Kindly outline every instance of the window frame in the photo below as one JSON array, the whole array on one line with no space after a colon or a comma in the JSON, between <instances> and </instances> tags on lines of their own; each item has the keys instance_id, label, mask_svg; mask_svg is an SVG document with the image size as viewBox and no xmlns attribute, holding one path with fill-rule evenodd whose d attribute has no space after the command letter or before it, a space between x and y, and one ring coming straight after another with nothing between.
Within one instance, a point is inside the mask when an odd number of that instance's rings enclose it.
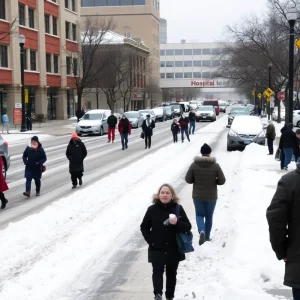
<instances>
[{"instance_id":1,"label":"window frame","mask_svg":"<svg viewBox=\"0 0 300 300\"><path fill-rule=\"evenodd\" d=\"M23 52L24 62L24 70L27 70L25 71L29 70L28 67L28 58L27 60L28 50L27 52L28 49L27 48L23 48Z\"/></svg>"},{"instance_id":2,"label":"window frame","mask_svg":"<svg viewBox=\"0 0 300 300\"><path fill-rule=\"evenodd\" d=\"M166 73L160 73L160 79L165 79L166 77Z\"/></svg>"},{"instance_id":3,"label":"window frame","mask_svg":"<svg viewBox=\"0 0 300 300\"><path fill-rule=\"evenodd\" d=\"M72 27L71 25L72 29L72 35L71 38L72 36L72 41L77 41L77 28L76 24L72 23Z\"/></svg>"},{"instance_id":4,"label":"window frame","mask_svg":"<svg viewBox=\"0 0 300 300\"><path fill-rule=\"evenodd\" d=\"M193 72L184 72L184 79L189 79L193 78ZM189 74L191 75L186 75Z\"/></svg>"},{"instance_id":5,"label":"window frame","mask_svg":"<svg viewBox=\"0 0 300 300\"><path fill-rule=\"evenodd\" d=\"M5 20L6 20L6 5L5 0L0 0L0 19Z\"/></svg>"},{"instance_id":6,"label":"window frame","mask_svg":"<svg viewBox=\"0 0 300 300\"><path fill-rule=\"evenodd\" d=\"M167 61L166 60L165 65L166 68L170 68L174 67L174 61ZM170 63L170 65L167 64Z\"/></svg>"},{"instance_id":7,"label":"window frame","mask_svg":"<svg viewBox=\"0 0 300 300\"><path fill-rule=\"evenodd\" d=\"M194 60L193 63L193 67L201 67L202 65L202 61L200 60Z\"/></svg>"},{"instance_id":8,"label":"window frame","mask_svg":"<svg viewBox=\"0 0 300 300\"><path fill-rule=\"evenodd\" d=\"M202 55L202 50L200 49L193 49L193 55ZM197 54L197 52L198 52L198 53ZM200 52L200 53L199 54L199 52Z\"/></svg>"},{"instance_id":9,"label":"window frame","mask_svg":"<svg viewBox=\"0 0 300 300\"><path fill-rule=\"evenodd\" d=\"M35 29L35 9L31 7L28 7L28 26L33 29ZM31 14L32 11L32 16Z\"/></svg>"},{"instance_id":10,"label":"window frame","mask_svg":"<svg viewBox=\"0 0 300 300\"><path fill-rule=\"evenodd\" d=\"M44 23L45 29L45 33L49 34L51 33L50 28L50 15L46 14L44 16Z\"/></svg>"},{"instance_id":11,"label":"window frame","mask_svg":"<svg viewBox=\"0 0 300 300\"><path fill-rule=\"evenodd\" d=\"M8 46L6 45L0 45L0 68L7 68L9 67L8 62ZM4 52L4 57L3 55Z\"/></svg>"},{"instance_id":12,"label":"window frame","mask_svg":"<svg viewBox=\"0 0 300 300\"><path fill-rule=\"evenodd\" d=\"M25 5L20 3L18 5L18 11L19 25L24 26L26 26L26 22L25 9ZM21 16L21 10L21 9L23 10L22 13L25 15Z\"/></svg>"},{"instance_id":13,"label":"window frame","mask_svg":"<svg viewBox=\"0 0 300 300\"><path fill-rule=\"evenodd\" d=\"M64 3L65 1L65 8L68 9L70 8L69 4L69 0L65 0Z\"/></svg>"},{"instance_id":14,"label":"window frame","mask_svg":"<svg viewBox=\"0 0 300 300\"><path fill-rule=\"evenodd\" d=\"M193 61L184 61L184 67L193 67Z\"/></svg>"},{"instance_id":15,"label":"window frame","mask_svg":"<svg viewBox=\"0 0 300 300\"><path fill-rule=\"evenodd\" d=\"M184 51L182 50L184 49L175 49L174 51L174 55L177 56L183 56Z\"/></svg>"},{"instance_id":16,"label":"window frame","mask_svg":"<svg viewBox=\"0 0 300 300\"><path fill-rule=\"evenodd\" d=\"M71 75L75 76L78 76L78 60L75 56L72 60L72 70L73 74Z\"/></svg>"},{"instance_id":17,"label":"window frame","mask_svg":"<svg viewBox=\"0 0 300 300\"><path fill-rule=\"evenodd\" d=\"M198 71L194 72L193 73L193 78L198 78L196 79L202 78L202 72L196 72ZM194 76L194 74L200 74L199 78L198 76Z\"/></svg>"},{"instance_id":18,"label":"window frame","mask_svg":"<svg viewBox=\"0 0 300 300\"><path fill-rule=\"evenodd\" d=\"M183 72L175 72L175 74L174 78L177 79L183 79L184 75ZM177 77L177 75L181 74L180 75L182 76Z\"/></svg>"},{"instance_id":19,"label":"window frame","mask_svg":"<svg viewBox=\"0 0 300 300\"><path fill-rule=\"evenodd\" d=\"M76 12L76 1L75 0L71 0L71 10L74 12Z\"/></svg>"},{"instance_id":20,"label":"window frame","mask_svg":"<svg viewBox=\"0 0 300 300\"><path fill-rule=\"evenodd\" d=\"M175 61L175 67L183 67L184 66L183 61Z\"/></svg>"},{"instance_id":21,"label":"window frame","mask_svg":"<svg viewBox=\"0 0 300 300\"><path fill-rule=\"evenodd\" d=\"M166 56L174 56L174 49L166 49ZM171 53L173 54L168 54L168 52Z\"/></svg>"},{"instance_id":22,"label":"window frame","mask_svg":"<svg viewBox=\"0 0 300 300\"><path fill-rule=\"evenodd\" d=\"M52 61L51 56L53 56L49 53L46 53L46 73L52 73ZM48 59L49 57L49 61Z\"/></svg>"},{"instance_id":23,"label":"window frame","mask_svg":"<svg viewBox=\"0 0 300 300\"><path fill-rule=\"evenodd\" d=\"M31 50L30 48L30 70L33 71L37 71L37 65L36 54L37 52L35 50Z\"/></svg>"},{"instance_id":24,"label":"window frame","mask_svg":"<svg viewBox=\"0 0 300 300\"><path fill-rule=\"evenodd\" d=\"M174 71L173 73L166 73L166 79L174 79ZM167 76L169 75L173 75L173 76L169 77Z\"/></svg>"},{"instance_id":25,"label":"window frame","mask_svg":"<svg viewBox=\"0 0 300 300\"><path fill-rule=\"evenodd\" d=\"M212 65L212 64L211 60L202 60L202 66L205 67L211 67ZM206 64L208 62L211 64Z\"/></svg>"},{"instance_id":26,"label":"window frame","mask_svg":"<svg viewBox=\"0 0 300 300\"><path fill-rule=\"evenodd\" d=\"M66 72L68 76L72 76L72 57L68 56L66 58Z\"/></svg>"},{"instance_id":27,"label":"window frame","mask_svg":"<svg viewBox=\"0 0 300 300\"><path fill-rule=\"evenodd\" d=\"M184 56L192 56L193 54L193 49L184 49Z\"/></svg>"},{"instance_id":28,"label":"window frame","mask_svg":"<svg viewBox=\"0 0 300 300\"><path fill-rule=\"evenodd\" d=\"M65 21L65 36L66 40L70 40L70 25L71 23L67 21Z\"/></svg>"},{"instance_id":29,"label":"window frame","mask_svg":"<svg viewBox=\"0 0 300 300\"><path fill-rule=\"evenodd\" d=\"M58 18L53 16L52 17L52 34L56 36L58 36Z\"/></svg>"},{"instance_id":30,"label":"window frame","mask_svg":"<svg viewBox=\"0 0 300 300\"><path fill-rule=\"evenodd\" d=\"M59 74L59 55L53 54L53 73L55 74Z\"/></svg>"}]
</instances>

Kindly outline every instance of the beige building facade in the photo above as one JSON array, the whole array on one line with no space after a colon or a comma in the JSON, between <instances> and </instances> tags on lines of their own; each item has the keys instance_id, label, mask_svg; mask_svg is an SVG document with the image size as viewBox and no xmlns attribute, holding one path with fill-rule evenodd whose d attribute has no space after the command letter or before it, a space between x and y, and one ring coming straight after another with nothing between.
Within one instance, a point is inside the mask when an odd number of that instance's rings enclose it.
<instances>
[{"instance_id":1,"label":"beige building facade","mask_svg":"<svg viewBox=\"0 0 300 300\"><path fill-rule=\"evenodd\" d=\"M141 96L146 98L147 106L151 106L161 102L160 81L160 27L160 5L159 0L81 0L81 16L82 18L90 16L99 16L99 18L113 19L115 23L115 28L112 30L128 38L140 38L150 50L149 62L149 66L146 78L146 83L147 87L144 90L145 95Z\"/></svg>"}]
</instances>

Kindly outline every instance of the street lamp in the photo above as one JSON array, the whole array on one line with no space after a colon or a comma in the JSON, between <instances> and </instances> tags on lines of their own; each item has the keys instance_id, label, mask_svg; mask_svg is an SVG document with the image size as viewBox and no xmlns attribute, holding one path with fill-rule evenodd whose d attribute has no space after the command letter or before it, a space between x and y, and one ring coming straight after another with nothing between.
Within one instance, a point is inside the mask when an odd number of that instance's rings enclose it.
<instances>
[{"instance_id":1,"label":"street lamp","mask_svg":"<svg viewBox=\"0 0 300 300\"><path fill-rule=\"evenodd\" d=\"M26 39L24 35L22 34L20 35L19 36L20 53L21 67L21 94L22 112L22 117L21 132L26 132L27 130L25 112L25 91L24 72L24 61L25 59L24 46Z\"/></svg>"},{"instance_id":2,"label":"street lamp","mask_svg":"<svg viewBox=\"0 0 300 300\"><path fill-rule=\"evenodd\" d=\"M286 119L286 123L293 123L293 101L294 79L294 55L295 33L295 29L294 29L297 17L297 11L295 6L292 6L288 8L286 15L290 27L289 40L289 70L288 91L288 102L287 100L288 107Z\"/></svg>"},{"instance_id":3,"label":"street lamp","mask_svg":"<svg viewBox=\"0 0 300 300\"><path fill-rule=\"evenodd\" d=\"M268 83L269 88L272 89L271 84L271 80L272 68L272 64L271 61L268 65L268 72L269 76ZM271 101L269 101L268 104L268 120L270 120L271 110Z\"/></svg>"}]
</instances>

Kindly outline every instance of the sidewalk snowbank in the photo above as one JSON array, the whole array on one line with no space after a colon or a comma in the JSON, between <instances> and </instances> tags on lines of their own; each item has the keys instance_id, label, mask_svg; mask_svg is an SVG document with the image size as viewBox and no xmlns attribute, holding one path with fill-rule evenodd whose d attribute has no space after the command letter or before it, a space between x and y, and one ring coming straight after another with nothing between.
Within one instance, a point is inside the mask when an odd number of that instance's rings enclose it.
<instances>
[{"instance_id":1,"label":"sidewalk snowbank","mask_svg":"<svg viewBox=\"0 0 300 300\"><path fill-rule=\"evenodd\" d=\"M253 144L248 146L243 153L236 152L229 160L227 153L220 151L216 153L217 158L227 177L227 182L219 197L214 220L212 243L205 243L202 247L196 246L196 251L188 257L187 261L179 273L178 299L191 299L195 298L214 300L220 299L229 300L250 300L257 299L262 300L275 299L264 291L282 285L284 266L282 262L278 262L272 250L269 242L268 227L265 214L274 193L278 181L284 173L279 170L279 166L272 156L266 156L267 148ZM198 237L196 226L194 226L194 235Z\"/></svg>"},{"instance_id":2,"label":"sidewalk snowbank","mask_svg":"<svg viewBox=\"0 0 300 300\"><path fill-rule=\"evenodd\" d=\"M31 132L19 133L21 132L15 133L11 132L10 134L1 134L1 135L5 141L6 141L9 143L16 144L14 143L25 141L30 141L31 137L35 135L36 135L39 137L40 141L43 141L48 139L52 137L51 135L45 134L40 134L39 135L40 131L29 131Z\"/></svg>"},{"instance_id":3,"label":"sidewalk snowbank","mask_svg":"<svg viewBox=\"0 0 300 300\"><path fill-rule=\"evenodd\" d=\"M93 288L90 284L105 268L109 259L128 238L139 225L140 220L146 209L151 203L152 193L156 191L159 185L165 182L177 183L204 142L211 142L218 137L227 122L226 116L206 127L211 133L203 134L201 128L192 138L191 143L173 144L158 151L99 181L89 188L75 193L70 196L55 203L38 214L30 216L19 222L11 225L0 233L0 244L6 246L1 250L0 261L0 299L11 300L18 300L77 299L77 295L83 295Z\"/></svg>"}]
</instances>

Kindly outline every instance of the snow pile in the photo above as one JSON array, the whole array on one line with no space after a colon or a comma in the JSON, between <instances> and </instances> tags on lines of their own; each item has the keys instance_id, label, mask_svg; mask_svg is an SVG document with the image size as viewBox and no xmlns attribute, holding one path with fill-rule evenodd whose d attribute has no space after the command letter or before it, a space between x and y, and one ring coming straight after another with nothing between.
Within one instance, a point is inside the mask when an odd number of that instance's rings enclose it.
<instances>
[{"instance_id":1,"label":"snow pile","mask_svg":"<svg viewBox=\"0 0 300 300\"><path fill-rule=\"evenodd\" d=\"M196 246L196 251L188 256L188 260L181 266L177 299L199 299L250 300L257 299L262 300L275 299L264 291L282 285L284 270L284 264L277 261L269 242L268 227L265 215L276 188L277 183L283 173L279 170L279 163L275 161L273 157L267 155L267 148L252 143L243 153L236 152L228 158L228 153L217 151L216 156L227 177L227 182L219 195L212 234L213 243L205 243L202 247ZM194 225L194 235L198 237L197 229Z\"/></svg>"},{"instance_id":2,"label":"snow pile","mask_svg":"<svg viewBox=\"0 0 300 300\"><path fill-rule=\"evenodd\" d=\"M10 134L1 134L2 138L9 143L10 143L13 145L18 144L18 142L26 141L30 141L31 137L35 135L37 135L41 141L47 140L52 137L51 135L43 134L39 134L39 131L29 131L31 132L19 133L21 132L15 133L11 132Z\"/></svg>"},{"instance_id":3,"label":"snow pile","mask_svg":"<svg viewBox=\"0 0 300 300\"><path fill-rule=\"evenodd\" d=\"M163 182L168 182L178 185L182 175L186 170L204 142L211 143L213 139L218 138L217 134L203 134L201 129L192 138L191 143L177 144L172 144L136 162L99 181L89 188L75 193L55 203L38 214L30 216L16 224L12 224L0 233L0 244L3 245L0 257L0 299L10 300L23 299L21 300L73 299L92 291L91 283L105 270L107 262L118 250L118 246L126 243L130 245L128 238L138 227L147 207L151 204L151 196ZM211 132L218 132L226 126L227 118L222 118L206 127Z\"/></svg>"}]
</instances>

